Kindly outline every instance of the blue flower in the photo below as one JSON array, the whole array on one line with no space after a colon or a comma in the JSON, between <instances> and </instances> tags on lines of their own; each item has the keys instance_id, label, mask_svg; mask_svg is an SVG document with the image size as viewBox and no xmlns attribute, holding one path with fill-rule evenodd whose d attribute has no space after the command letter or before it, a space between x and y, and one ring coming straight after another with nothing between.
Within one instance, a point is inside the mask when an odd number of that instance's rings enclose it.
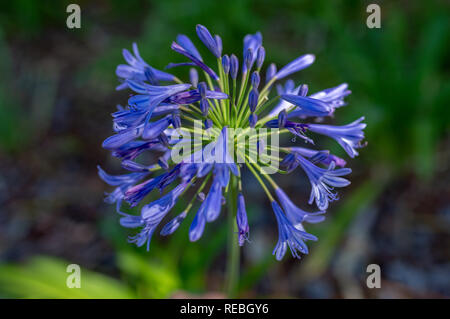
<instances>
[{"instance_id":1,"label":"blue flower","mask_svg":"<svg viewBox=\"0 0 450 319\"><path fill-rule=\"evenodd\" d=\"M286 214L287 219L298 229L303 230L302 222L314 223L318 223L324 220L326 218L322 215L326 212L324 211L320 211L309 213L297 207L283 191L281 188L277 188L275 191L280 202Z\"/></svg>"},{"instance_id":2,"label":"blue flower","mask_svg":"<svg viewBox=\"0 0 450 319\"><path fill-rule=\"evenodd\" d=\"M306 148L302 147L291 147L291 151L295 153L297 153L305 157L312 158L314 158L320 152L325 155L325 156L317 160L321 163L328 166L329 165L333 162L338 166L343 167L346 165L346 161L343 159L335 155L329 153L329 151L325 150L320 151Z\"/></svg>"},{"instance_id":3,"label":"blue flower","mask_svg":"<svg viewBox=\"0 0 450 319\"><path fill-rule=\"evenodd\" d=\"M122 51L127 64L119 65L116 70L120 83L118 89L130 88L132 92L125 106L118 106L113 114L112 135L104 140L102 146L121 161L121 167L129 173L115 176L107 174L99 167L99 176L115 189L106 196L105 202L116 204L116 211L121 215L120 223L123 227L140 229L137 234L129 237L129 241L139 246L149 245L153 234L181 196L191 187L195 189L188 204L162 227L160 234L165 237L176 231L189 214L195 214L189 229L189 239L194 242L200 239L207 223L217 220L229 194L237 194L237 200L229 213L236 213L238 243L241 247L248 239L249 227L243 191L247 186L241 176L241 170L252 173L270 201L278 223L279 239L273 253L280 261L289 247L293 256L299 258L301 253L309 253L305 241L318 239L304 230L305 223L317 223L322 221L330 202L338 199L334 188L347 186L350 182L342 177L351 173L344 159L332 154L327 149L317 150L307 147L284 147L267 144L267 139L287 135L314 144L309 135L316 133L334 138L352 158L358 154L356 150L363 146L364 128L363 118L345 126L333 126L325 122L341 107L347 104L344 99L350 92L346 83L308 95L308 85L288 79L283 86L278 81L311 65L316 58L311 54L302 55L277 71L275 64L270 62L266 72L265 85L261 85L261 69L266 58L261 33L249 34L244 37L241 70L236 54L222 55L223 45L221 36L210 33L206 27L197 24L196 29L199 39L217 59L217 65L210 67L200 54L195 45L186 35L179 34L170 48L188 59L179 63L170 63L166 68L189 66L189 83L185 84L173 75L154 68L142 60L135 43L131 54L128 50ZM292 201L269 174L278 172L289 173L300 165L311 183L310 205L315 203L319 209L308 213ZM242 152L241 137L253 132L253 129L280 128L249 140L249 145L257 148ZM141 214L137 216L121 212L122 202L134 207L142 203ZM155 190L158 198L148 203L149 194ZM194 133L194 137L185 137L185 132ZM283 159L277 152L288 153ZM270 93L275 86L278 94ZM185 144L189 147L178 152ZM206 131L197 132L199 126Z\"/></svg>"},{"instance_id":4,"label":"blue flower","mask_svg":"<svg viewBox=\"0 0 450 319\"><path fill-rule=\"evenodd\" d=\"M344 187L350 185L349 181L341 177L351 173L351 169L347 168L335 169L335 162L331 163L328 169L321 168L313 164L302 156L297 153L296 158L308 177L312 188L309 203L310 205L315 200L317 207L321 210L325 210L328 208L329 202L337 199L337 193L333 192L333 187Z\"/></svg>"},{"instance_id":5,"label":"blue flower","mask_svg":"<svg viewBox=\"0 0 450 319\"><path fill-rule=\"evenodd\" d=\"M366 145L361 143L364 138L364 134L363 130L366 126L366 124L361 122L365 119L362 117L357 120L347 125L342 126L338 126L317 124L309 124L308 127L310 131L320 134L328 136L336 140L344 149L351 158L353 158L358 155L357 149Z\"/></svg>"},{"instance_id":6,"label":"blue flower","mask_svg":"<svg viewBox=\"0 0 450 319\"><path fill-rule=\"evenodd\" d=\"M304 242L306 240L311 240L315 241L318 239L316 237L304 231L300 223L295 226L289 221L276 201L272 201L271 205L275 214L278 225L279 238L276 246L273 251L273 255L275 255L277 260L281 260L286 253L288 246L294 258L300 258L299 252L304 254L308 254L308 248Z\"/></svg>"},{"instance_id":7,"label":"blue flower","mask_svg":"<svg viewBox=\"0 0 450 319\"><path fill-rule=\"evenodd\" d=\"M293 94L284 94L280 96L284 100L299 107L300 111L304 111L308 116L328 116L333 110L329 104L320 100Z\"/></svg>"}]
</instances>

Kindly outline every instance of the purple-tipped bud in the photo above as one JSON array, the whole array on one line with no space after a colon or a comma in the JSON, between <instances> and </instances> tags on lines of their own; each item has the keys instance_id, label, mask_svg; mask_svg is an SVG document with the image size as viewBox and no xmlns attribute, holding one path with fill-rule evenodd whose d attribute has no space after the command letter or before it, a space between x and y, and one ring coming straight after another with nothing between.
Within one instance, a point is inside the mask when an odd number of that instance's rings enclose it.
<instances>
[{"instance_id":1,"label":"purple-tipped bud","mask_svg":"<svg viewBox=\"0 0 450 319\"><path fill-rule=\"evenodd\" d=\"M196 31L199 38L210 51L218 58L220 57L221 53L221 51L217 44L216 40L213 38L207 28L202 25L198 24L196 27Z\"/></svg>"},{"instance_id":2,"label":"purple-tipped bud","mask_svg":"<svg viewBox=\"0 0 450 319\"><path fill-rule=\"evenodd\" d=\"M224 55L222 58L222 64L224 71L225 74L228 74L230 70L230 57L229 59L228 55Z\"/></svg>"},{"instance_id":3,"label":"purple-tipped bud","mask_svg":"<svg viewBox=\"0 0 450 319\"><path fill-rule=\"evenodd\" d=\"M315 56L311 54L307 54L299 57L285 66L280 70L279 70L275 76L276 76L278 80L279 80L291 74L301 70L309 66L314 62L315 58Z\"/></svg>"},{"instance_id":4,"label":"purple-tipped bud","mask_svg":"<svg viewBox=\"0 0 450 319\"><path fill-rule=\"evenodd\" d=\"M244 196L240 193L239 192L238 197L236 220L238 228L238 241L240 246L243 246L244 242L248 240L248 236L249 228L245 204Z\"/></svg>"},{"instance_id":5,"label":"purple-tipped bud","mask_svg":"<svg viewBox=\"0 0 450 319\"><path fill-rule=\"evenodd\" d=\"M283 110L279 113L278 118L278 127L281 128L285 127L287 119L287 114L286 110Z\"/></svg>"},{"instance_id":6,"label":"purple-tipped bud","mask_svg":"<svg viewBox=\"0 0 450 319\"><path fill-rule=\"evenodd\" d=\"M267 83L273 78L277 71L276 65L273 63L271 63L267 69L266 74L266 83Z\"/></svg>"},{"instance_id":7,"label":"purple-tipped bud","mask_svg":"<svg viewBox=\"0 0 450 319\"><path fill-rule=\"evenodd\" d=\"M306 84L302 84L300 87L298 94L300 96L306 97L305 96L307 95L308 91L308 85Z\"/></svg>"},{"instance_id":8,"label":"purple-tipped bud","mask_svg":"<svg viewBox=\"0 0 450 319\"><path fill-rule=\"evenodd\" d=\"M246 52L244 59L245 66L247 67L247 71L251 68L253 56L253 51L250 47Z\"/></svg>"},{"instance_id":9,"label":"purple-tipped bud","mask_svg":"<svg viewBox=\"0 0 450 319\"><path fill-rule=\"evenodd\" d=\"M204 122L205 128L208 129L212 127L213 125L213 123L211 119L206 119Z\"/></svg>"},{"instance_id":10,"label":"purple-tipped bud","mask_svg":"<svg viewBox=\"0 0 450 319\"><path fill-rule=\"evenodd\" d=\"M215 35L216 46L217 46L219 52L219 56L223 55L222 54L222 48L223 50L222 44L222 40L220 36L219 35Z\"/></svg>"},{"instance_id":11,"label":"purple-tipped bud","mask_svg":"<svg viewBox=\"0 0 450 319\"><path fill-rule=\"evenodd\" d=\"M169 166L166 159L164 157L160 157L158 160L158 164L159 164L161 168L167 171L169 168Z\"/></svg>"},{"instance_id":12,"label":"purple-tipped bud","mask_svg":"<svg viewBox=\"0 0 450 319\"><path fill-rule=\"evenodd\" d=\"M207 116L209 111L209 103L207 99L201 99L200 102L200 109L203 115L203 116Z\"/></svg>"},{"instance_id":13,"label":"purple-tipped bud","mask_svg":"<svg viewBox=\"0 0 450 319\"><path fill-rule=\"evenodd\" d=\"M197 70L195 68L191 68L190 71L189 75L190 77L190 81L193 87L197 87L199 78Z\"/></svg>"},{"instance_id":14,"label":"purple-tipped bud","mask_svg":"<svg viewBox=\"0 0 450 319\"><path fill-rule=\"evenodd\" d=\"M200 82L198 85L198 90L200 95L202 99L205 99L206 97L207 87L205 82Z\"/></svg>"},{"instance_id":15,"label":"purple-tipped bud","mask_svg":"<svg viewBox=\"0 0 450 319\"><path fill-rule=\"evenodd\" d=\"M168 147L170 146L168 137L167 136L164 132L162 133L158 136L158 140L163 146Z\"/></svg>"},{"instance_id":16,"label":"purple-tipped bud","mask_svg":"<svg viewBox=\"0 0 450 319\"><path fill-rule=\"evenodd\" d=\"M230 74L233 79L236 79L237 77L239 66L239 62L237 57L233 54L232 53L230 60Z\"/></svg>"},{"instance_id":17,"label":"purple-tipped bud","mask_svg":"<svg viewBox=\"0 0 450 319\"><path fill-rule=\"evenodd\" d=\"M260 46L257 52L257 56L256 63L258 69L260 69L261 68L263 63L265 59L265 50L263 46Z\"/></svg>"},{"instance_id":18,"label":"purple-tipped bud","mask_svg":"<svg viewBox=\"0 0 450 319\"><path fill-rule=\"evenodd\" d=\"M257 89L260 83L260 76L258 71L254 71L252 74L251 79L251 84L253 88Z\"/></svg>"},{"instance_id":19,"label":"purple-tipped bud","mask_svg":"<svg viewBox=\"0 0 450 319\"><path fill-rule=\"evenodd\" d=\"M259 93L258 92L256 88L252 89L249 95L248 101L249 107L252 113L254 112L257 106L259 97Z\"/></svg>"},{"instance_id":20,"label":"purple-tipped bud","mask_svg":"<svg viewBox=\"0 0 450 319\"><path fill-rule=\"evenodd\" d=\"M254 113L252 113L249 117L249 123L250 127L254 128L258 120L257 115Z\"/></svg>"},{"instance_id":21,"label":"purple-tipped bud","mask_svg":"<svg viewBox=\"0 0 450 319\"><path fill-rule=\"evenodd\" d=\"M172 124L175 129L177 129L181 127L181 121L180 114L177 110L177 112L172 113Z\"/></svg>"}]
</instances>

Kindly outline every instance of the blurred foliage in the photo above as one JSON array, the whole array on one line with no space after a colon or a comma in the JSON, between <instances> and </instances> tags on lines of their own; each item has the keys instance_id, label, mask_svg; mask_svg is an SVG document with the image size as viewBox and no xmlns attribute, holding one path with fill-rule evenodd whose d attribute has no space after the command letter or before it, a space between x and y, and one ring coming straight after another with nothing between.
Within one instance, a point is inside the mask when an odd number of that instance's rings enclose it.
<instances>
[{"instance_id":1,"label":"blurred foliage","mask_svg":"<svg viewBox=\"0 0 450 319\"><path fill-rule=\"evenodd\" d=\"M301 1L297 0L263 1L232 0L224 2L206 0L190 1L77 1L82 9L82 30L65 29L65 6L72 1L47 1L17 0L0 3L0 155L13 155L19 153L45 131L56 108L55 103L59 80L68 78L73 81L77 92L84 98L83 103L110 98L117 81L114 72L116 65L122 63L121 48L130 48L132 42L137 42L143 57L153 66L161 69L170 62L184 61L181 57L170 50L170 44L180 32L187 34L198 44L195 33L195 24L201 23L222 36L225 54L235 52L242 56L242 39L246 33L262 32L267 55L266 59L282 66L300 54L311 52L317 55L316 64L293 77L298 83L307 82L312 92L347 82L353 93L348 99L349 106L339 110L337 124L349 123L361 115L366 115L368 147L362 150L358 160L349 162L350 167L356 165L356 174L369 181L359 182L352 192L347 192L327 222L313 227L313 232L321 239L301 263L301 271L311 276L326 269L348 226L360 211L372 205L385 186L396 177L410 172L426 180L436 174L436 150L449 131L448 106L450 99L449 52L450 10L445 1L412 1L380 2L382 10L382 29L367 29L365 22L367 15L365 8L371 1ZM5 264L0 267L0 296L75 298L107 297L120 298L165 298L180 290L201 293L211 286L220 291L222 282L211 282L206 274L223 259L226 231L224 223L209 226L202 242L191 243L186 240L190 220L186 221L174 235L167 239L152 241L150 252L130 246L124 239L127 233L117 226L117 216L104 218L99 228L117 252L115 257L121 281L82 269L85 286L81 290L64 288L67 262L41 256L21 265ZM21 68L22 61L16 61L14 48L39 47L40 39L48 34L61 36L88 49L81 65L63 72L59 63L35 66L28 62ZM250 290L275 265L270 246L267 253L243 271L240 290ZM332 141L324 145L340 156L344 152ZM214 60L202 45L198 48L208 63ZM186 78L188 69L173 70L181 78ZM111 104L101 110L106 115L116 107ZM252 215L258 213L258 206L249 204ZM115 104L123 101L114 97ZM223 269L212 269L220 274Z\"/></svg>"},{"instance_id":2,"label":"blurred foliage","mask_svg":"<svg viewBox=\"0 0 450 319\"><path fill-rule=\"evenodd\" d=\"M70 263L56 259L47 257L35 257L25 265L18 266L10 265L0 265L0 283L2 288L0 294L10 297L33 298L128 298L136 297L130 291L128 287L116 280L100 274L83 269L81 271L81 288L68 288L66 284L66 279L70 273L66 273L66 268Z\"/></svg>"}]
</instances>

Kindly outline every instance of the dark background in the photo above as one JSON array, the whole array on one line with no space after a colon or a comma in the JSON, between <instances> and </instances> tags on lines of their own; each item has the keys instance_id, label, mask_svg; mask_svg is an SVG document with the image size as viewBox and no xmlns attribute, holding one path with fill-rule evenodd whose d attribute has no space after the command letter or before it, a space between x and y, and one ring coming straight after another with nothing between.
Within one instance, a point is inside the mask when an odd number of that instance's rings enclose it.
<instances>
[{"instance_id":1,"label":"dark background","mask_svg":"<svg viewBox=\"0 0 450 319\"><path fill-rule=\"evenodd\" d=\"M110 172L120 173L119 165L100 145L112 132L110 114L117 104L126 102L128 92L116 92L115 66L123 61L120 51L136 41L145 60L160 70L170 62L181 60L169 47L178 33L188 34L198 45L194 27L199 22L223 38L224 53L242 54L242 39L247 33L262 32L268 60L282 66L302 53L314 53L317 59L313 66L295 75L296 82L307 83L314 92L346 81L353 93L347 100L350 105L337 111L336 122L343 125L365 114L368 125L366 134L369 145L348 166L352 168L351 185L340 192L342 198L329 208L326 222L307 228L320 239L310 245L311 253L298 261L287 255L281 263L270 255L278 237L269 203L251 178L247 184L251 242L243 250L239 297L396 298L450 297L450 169L449 104L450 100L449 7L447 1L209 1L76 1L81 7L81 29L67 29L66 1L31 1L19 0L0 3L0 297L49 297L53 298L132 297L159 298L193 296L221 296L224 278L226 227L224 217L207 227L204 237L196 243L190 243L187 236L189 220L170 238L153 237L150 252L128 245L125 237L131 233L120 227L113 207L103 203L103 192L112 190L97 177L96 165L100 164ZM308 182L301 173L276 178L291 197L306 202L309 194ZM66 267L71 262L82 267L82 289L66 289ZM382 289L367 289L366 284L366 266L372 263L381 265ZM366 7L371 2L380 4L382 11L382 29L368 29ZM177 75L186 80L188 70L179 68ZM338 154L344 155L334 142L328 146Z\"/></svg>"}]
</instances>

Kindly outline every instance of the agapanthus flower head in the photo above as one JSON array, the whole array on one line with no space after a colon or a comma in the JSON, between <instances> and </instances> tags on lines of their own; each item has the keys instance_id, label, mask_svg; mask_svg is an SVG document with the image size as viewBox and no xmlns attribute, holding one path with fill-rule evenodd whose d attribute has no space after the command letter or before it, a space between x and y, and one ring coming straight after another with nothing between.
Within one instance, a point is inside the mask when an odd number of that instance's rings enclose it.
<instances>
[{"instance_id":1,"label":"agapanthus flower head","mask_svg":"<svg viewBox=\"0 0 450 319\"><path fill-rule=\"evenodd\" d=\"M294 258L308 253L307 241L316 241L316 237L306 232L304 224L321 222L330 203L338 199L336 188L346 187L350 182L343 177L351 173L344 159L325 150L314 149L316 138L326 136L338 142L351 158L359 154L356 150L364 146L364 118L343 126L331 124L337 109L347 104L344 100L350 93L346 83L311 94L306 83L296 83L290 78L282 84L276 82L311 65L316 58L311 54L303 54L277 71L275 64L271 63L262 71L266 56L261 33L248 34L244 38L240 65L236 54L222 55L223 45L221 37L213 34L204 26L196 25L197 41L193 41L187 36L180 33L170 47L187 60L169 64L167 68L188 66L186 84L172 75L155 68L144 61L140 55L137 46L133 43L133 54L126 50L122 51L127 64L120 64L116 70L120 82L119 89L129 88L132 94L125 107L120 106L113 114L113 135L105 139L102 146L121 161L121 167L129 173L111 176L99 167L98 172L101 178L116 189L106 195L105 201L116 206L122 227L138 229L137 234L128 238L131 243L149 248L152 236L159 227L162 236L172 235L188 218L192 220L189 229L189 240L198 241L207 229L206 225L219 219L225 207L235 223L237 243L241 246L249 242L249 223L245 201L247 187L241 171L247 171L254 175L270 202L278 225L278 241L272 253L280 260L289 248ZM278 173L296 173L301 168L311 184L309 203L298 203L295 196L289 197L278 185L272 175ZM217 66L208 66L197 48L202 43L217 60ZM268 141L267 137L286 137L289 144L284 146ZM182 196L190 202L177 212L174 206ZM139 213L124 213L121 206L126 205L139 209ZM305 208L306 204L314 205L311 209ZM242 142L247 136L249 143ZM145 152L153 156L144 157Z\"/></svg>"}]
</instances>

